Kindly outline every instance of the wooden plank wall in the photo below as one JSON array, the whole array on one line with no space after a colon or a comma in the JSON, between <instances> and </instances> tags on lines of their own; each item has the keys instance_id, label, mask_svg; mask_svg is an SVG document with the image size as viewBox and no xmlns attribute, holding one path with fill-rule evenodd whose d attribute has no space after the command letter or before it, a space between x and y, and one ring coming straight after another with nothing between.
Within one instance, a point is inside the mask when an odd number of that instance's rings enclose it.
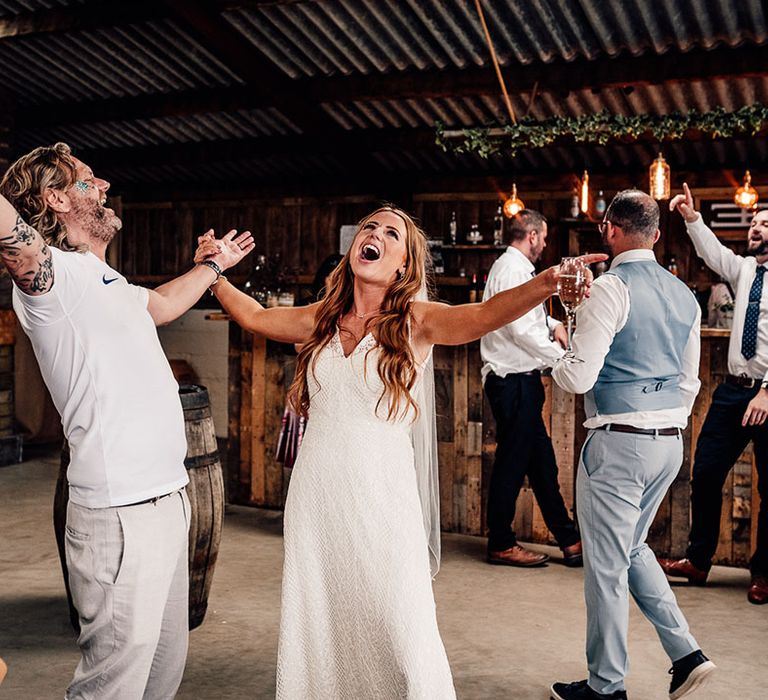
<instances>
[{"instance_id":1,"label":"wooden plank wall","mask_svg":"<svg viewBox=\"0 0 768 700\"><path fill-rule=\"evenodd\" d=\"M296 356L291 347L253 336L230 323L230 376L240 377L238 382L230 382L229 403L228 486L228 502L257 506L281 508L284 504L290 473L275 457L288 388L293 380Z\"/></svg>"},{"instance_id":2,"label":"wooden plank wall","mask_svg":"<svg viewBox=\"0 0 768 700\"><path fill-rule=\"evenodd\" d=\"M281 257L285 274L313 275L324 258L337 250L339 226L356 222L380 204L374 194L331 198L282 198L239 200L161 202L157 203L123 202L124 228L116 240L114 262L128 277L163 279L177 274L190 267L197 237L211 227L220 235L232 228L252 230L256 244L255 254L237 270L236 275L247 276L257 254ZM412 212L430 238L447 239L451 213L456 211L460 243L473 223L478 223L487 243L491 242L493 220L499 201L499 193L443 193L414 195L397 204ZM663 263L675 254L683 279L691 279L701 286L709 285L715 278L698 260L678 216L662 212L662 237L656 248L657 258ZM570 192L565 191L526 193L526 205L543 213L550 222L549 237L539 266L555 265L568 251L569 228L562 220L568 214ZM444 251L446 274L455 275L462 267L469 278L476 273L480 281L498 255L497 250ZM598 237L593 234L586 237L584 245L594 250ZM586 230L597 225L587 222Z\"/></svg>"},{"instance_id":3,"label":"wooden plank wall","mask_svg":"<svg viewBox=\"0 0 768 700\"><path fill-rule=\"evenodd\" d=\"M236 273L246 275L255 260L256 253L270 257L279 256L286 274L314 274L320 262L338 249L339 225L356 222L376 206L376 200L367 197L330 201L289 199L240 201L156 203L152 204L124 203L124 226L119 238L121 271L129 277L159 277L175 275L190 268L198 236L213 227L218 237L233 228L252 231L256 245L255 253Z\"/></svg>"},{"instance_id":4,"label":"wooden plank wall","mask_svg":"<svg viewBox=\"0 0 768 700\"><path fill-rule=\"evenodd\" d=\"M687 543L688 528L690 520L690 487L695 445L711 402L712 394L719 383L723 381L727 372L728 337L718 338L709 338L703 341L700 365L701 388L694 405L690 421L684 437L684 461L680 472L663 503L652 529L649 541L659 554L676 556L684 553ZM750 444L741 455L727 479L723 489L723 501L719 542L715 558L716 563L743 565L748 563L754 544L751 540L751 534L756 526L753 522L753 504L757 504L756 484L752 484L754 474L752 448Z\"/></svg>"},{"instance_id":5,"label":"wooden plank wall","mask_svg":"<svg viewBox=\"0 0 768 700\"><path fill-rule=\"evenodd\" d=\"M253 230L257 253L280 254L287 272L313 275L320 261L337 249L339 225L356 222L379 204L374 195L321 199L282 199L235 201L190 201L156 204L123 202L124 225L115 262L129 277L165 277L177 274L190 266L197 236L212 226L220 234L232 228ZM484 533L485 503L493 458L494 428L490 408L481 391L478 343L462 348L439 348L435 355L443 528L449 531L477 534ZM255 362L238 329L231 330L230 377L241 377L230 385L230 454L229 497L234 502L281 507L288 476L273 459L292 361L288 352L269 350L263 363ZM687 439L684 465L661 509L651 533L651 542L660 553L682 554L687 540L689 510L690 446L697 436L713 390L725 370L725 341L710 341L711 351L702 353L703 384ZM756 490L752 480L749 452L744 454L726 484L718 561L743 565L749 556ZM460 238L474 222L489 236L498 201L497 194L454 194L416 195L402 205L415 214L430 237L446 238L451 212L457 213ZM547 419L561 470L561 486L568 509L573 507L574 468L584 436L582 402L547 382ZM541 265L555 264L568 249L569 228L559 221L567 212L569 192L527 194L526 204L543 212L553 222ZM700 280L709 273L702 269L677 216L663 215L657 258L664 263L674 253L683 275ZM527 483L521 494L515 526L522 539L552 543ZM448 274L463 266L468 276L486 273L499 252L477 250L446 253ZM466 288L455 288L451 301L465 300ZM242 445L239 428L244 419L249 433ZM252 432L262 420L262 432Z\"/></svg>"}]
</instances>

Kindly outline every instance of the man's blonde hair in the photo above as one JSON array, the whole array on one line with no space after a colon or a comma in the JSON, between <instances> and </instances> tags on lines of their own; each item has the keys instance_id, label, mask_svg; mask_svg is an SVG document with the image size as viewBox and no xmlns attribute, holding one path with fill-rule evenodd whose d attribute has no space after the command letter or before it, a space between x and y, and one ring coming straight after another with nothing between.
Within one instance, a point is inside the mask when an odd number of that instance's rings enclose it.
<instances>
[{"instance_id":1,"label":"man's blonde hair","mask_svg":"<svg viewBox=\"0 0 768 700\"><path fill-rule=\"evenodd\" d=\"M77 180L76 165L69 146L60 142L50 146L37 148L17 160L11 165L0 183L0 191L10 202L25 222L36 230L48 244L66 251L79 251L83 246L72 246L67 240L67 228L48 205L45 196L48 189L66 190L73 186Z\"/></svg>"}]
</instances>

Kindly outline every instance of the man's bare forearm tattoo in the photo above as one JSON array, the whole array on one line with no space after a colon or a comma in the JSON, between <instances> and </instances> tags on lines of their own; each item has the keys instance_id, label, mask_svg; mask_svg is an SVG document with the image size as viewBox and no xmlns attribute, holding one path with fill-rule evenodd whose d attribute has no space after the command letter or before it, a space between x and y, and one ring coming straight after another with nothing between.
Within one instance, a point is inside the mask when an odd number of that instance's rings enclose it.
<instances>
[{"instance_id":1,"label":"man's bare forearm tattoo","mask_svg":"<svg viewBox=\"0 0 768 700\"><path fill-rule=\"evenodd\" d=\"M40 238L38 233L19 216L9 236L0 237L0 255L16 284L24 291L28 293L37 293L49 291L53 283L53 269L51 253L44 241ZM40 248L33 258L24 253L24 249L33 245L38 242Z\"/></svg>"}]
</instances>

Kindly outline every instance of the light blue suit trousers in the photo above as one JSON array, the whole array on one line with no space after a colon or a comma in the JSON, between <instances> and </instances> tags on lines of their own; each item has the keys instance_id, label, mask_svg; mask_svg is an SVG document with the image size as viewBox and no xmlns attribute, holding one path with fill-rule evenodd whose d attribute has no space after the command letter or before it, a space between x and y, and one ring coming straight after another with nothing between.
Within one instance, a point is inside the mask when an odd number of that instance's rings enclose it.
<instances>
[{"instance_id":1,"label":"light blue suit trousers","mask_svg":"<svg viewBox=\"0 0 768 700\"><path fill-rule=\"evenodd\" d=\"M655 627L666 653L675 661L699 649L665 576L645 540L658 508L682 464L683 444L680 436L653 436L593 430L589 434L582 450L576 484L578 516L584 552L585 596L587 611L587 655L590 687L597 692L608 694L624 688L624 679L628 671L627 635L629 611L628 591L632 595L641 611Z\"/></svg>"}]
</instances>

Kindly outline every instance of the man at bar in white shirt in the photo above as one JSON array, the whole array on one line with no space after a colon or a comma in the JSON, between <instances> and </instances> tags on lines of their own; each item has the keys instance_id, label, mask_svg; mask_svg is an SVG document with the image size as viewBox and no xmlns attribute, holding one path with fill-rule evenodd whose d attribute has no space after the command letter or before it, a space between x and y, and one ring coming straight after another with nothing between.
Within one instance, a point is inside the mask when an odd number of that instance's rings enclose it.
<instances>
[{"instance_id":1,"label":"man at bar in white shirt","mask_svg":"<svg viewBox=\"0 0 768 700\"><path fill-rule=\"evenodd\" d=\"M554 450L542 418L544 395L541 372L552 367L563 354L566 337L562 324L548 316L543 304L509 324L484 336L481 341L482 372L484 387L496 421L496 451L488 497L487 518L489 530L488 563L525 567L542 565L549 559L548 555L531 551L519 545L512 527L518 496L526 475L539 505L545 522L563 551L565 565L580 566L582 562L579 536L574 522L567 512L560 490ZM512 219L509 229L509 247L494 263L490 270L483 297L483 302L503 291L524 284L535 274L534 263L538 261L546 245L547 221L540 213L532 210L523 210Z\"/></svg>"},{"instance_id":2,"label":"man at bar in white shirt","mask_svg":"<svg viewBox=\"0 0 768 700\"><path fill-rule=\"evenodd\" d=\"M581 681L554 684L551 689L552 700L627 700L624 682L629 665L627 638L629 615L629 593L655 629L672 664L669 698L678 700L698 689L715 667L701 652L660 566L645 539L662 500L682 466L684 429L699 389L700 309L688 287L657 263L652 249L659 237L659 206L649 195L637 190L625 190L615 195L600 226L603 242L614 258L609 271L592 284L590 298L579 308L572 349L581 362L559 361L553 369L553 379L568 392L583 393L588 434L581 452L576 481L576 502L584 553L584 582L587 617L586 652L590 677Z\"/></svg>"},{"instance_id":3,"label":"man at bar in white shirt","mask_svg":"<svg viewBox=\"0 0 768 700\"><path fill-rule=\"evenodd\" d=\"M692 521L686 557L678 560L661 559L660 563L667 575L687 578L691 583L702 585L706 582L719 539L723 485L737 458L751 440L753 445L761 504L757 522L757 544L750 563L751 583L747 596L750 603L768 604L768 423L768 295L763 293L764 275L768 261L768 210L757 211L753 217L748 234L747 256L740 256L721 244L696 211L689 188L685 183L684 193L672 199L670 206L682 215L697 253L710 268L731 284L735 292L734 314L728 354L728 376L716 389L697 443L692 474Z\"/></svg>"}]
</instances>

